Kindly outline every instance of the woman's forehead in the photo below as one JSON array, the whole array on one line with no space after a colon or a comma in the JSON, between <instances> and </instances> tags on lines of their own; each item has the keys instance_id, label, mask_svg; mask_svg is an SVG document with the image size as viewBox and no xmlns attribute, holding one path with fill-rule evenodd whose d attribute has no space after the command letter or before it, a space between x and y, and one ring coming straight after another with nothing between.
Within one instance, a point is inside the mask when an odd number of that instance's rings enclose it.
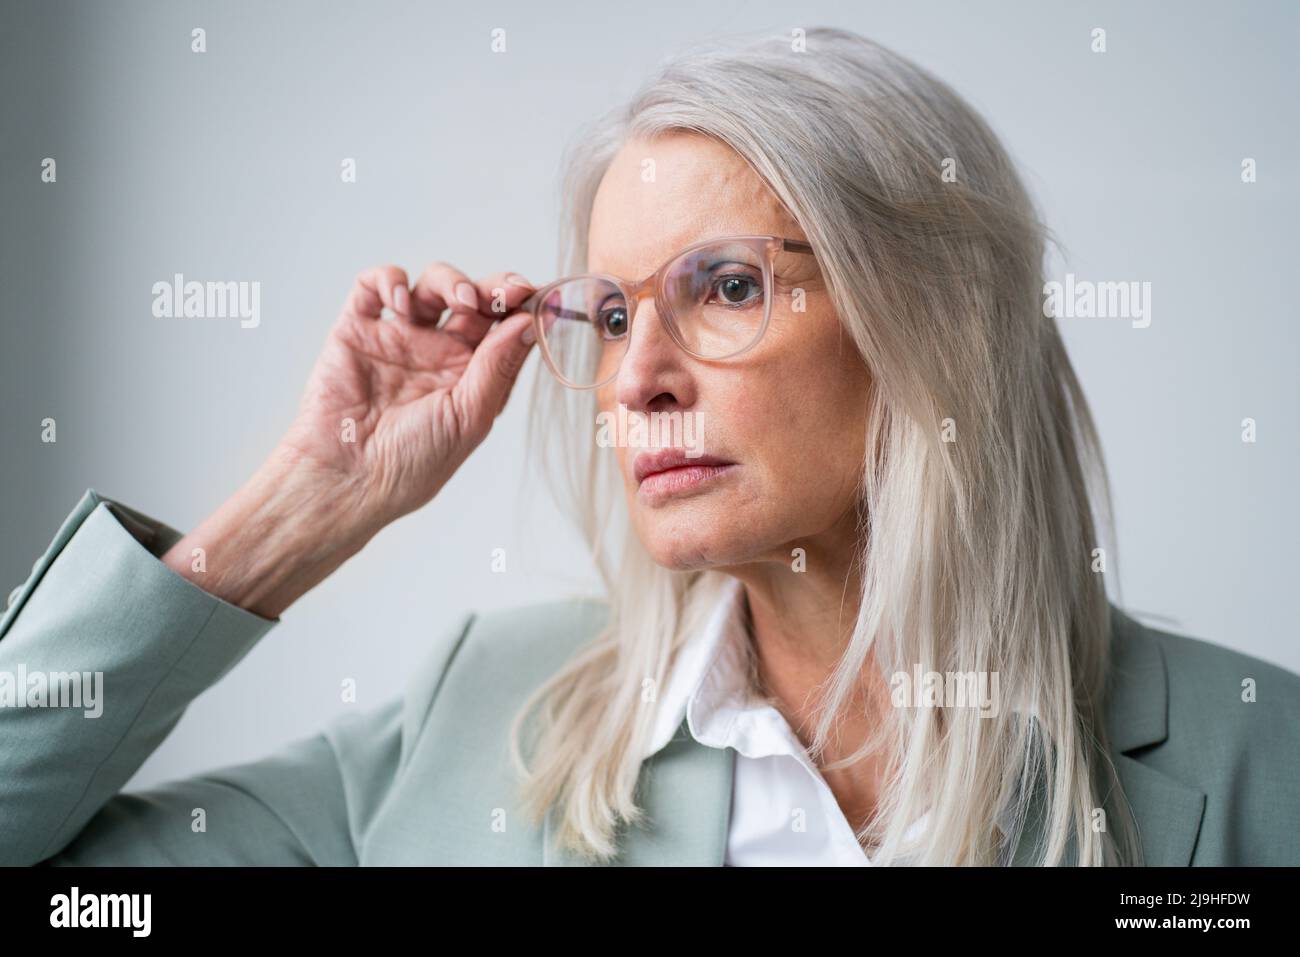
<instances>
[{"instance_id":1,"label":"woman's forehead","mask_svg":"<svg viewBox=\"0 0 1300 957\"><path fill-rule=\"evenodd\" d=\"M646 275L683 247L704 239L734 235L767 235L800 236L799 229L774 193L742 157L714 139L696 134L670 134L650 140L630 140L619 152L602 179L593 204L588 237L588 270L635 278Z\"/></svg>"}]
</instances>

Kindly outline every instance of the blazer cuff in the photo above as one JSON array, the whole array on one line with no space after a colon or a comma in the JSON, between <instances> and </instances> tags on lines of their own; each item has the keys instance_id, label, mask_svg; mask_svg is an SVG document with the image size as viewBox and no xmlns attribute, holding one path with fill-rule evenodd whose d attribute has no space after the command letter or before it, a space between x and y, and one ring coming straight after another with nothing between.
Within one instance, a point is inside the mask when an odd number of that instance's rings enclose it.
<instances>
[{"instance_id":1,"label":"blazer cuff","mask_svg":"<svg viewBox=\"0 0 1300 957\"><path fill-rule=\"evenodd\" d=\"M121 502L88 489L63 522L47 548L37 559L27 580L10 591L0 623L0 639L4 638L51 568L65 551L64 563L96 566L88 571L88 580L102 585L132 583L120 596L124 598L145 586L165 607L210 619L208 627L233 638L246 638L249 648L280 620L269 619L218 598L163 564L160 559L184 535L176 529Z\"/></svg>"},{"instance_id":2,"label":"blazer cuff","mask_svg":"<svg viewBox=\"0 0 1300 957\"><path fill-rule=\"evenodd\" d=\"M67 843L108 798L117 793L173 728L191 701L235 666L276 623L211 595L161 562L158 557L180 537L173 528L88 490L65 521L0 620L0 692L8 675L9 692L26 696L25 702L6 702L0 716L0 844L5 857L37 860ZM45 676L51 695L54 681L79 674L96 700L32 707L26 678Z\"/></svg>"}]
</instances>

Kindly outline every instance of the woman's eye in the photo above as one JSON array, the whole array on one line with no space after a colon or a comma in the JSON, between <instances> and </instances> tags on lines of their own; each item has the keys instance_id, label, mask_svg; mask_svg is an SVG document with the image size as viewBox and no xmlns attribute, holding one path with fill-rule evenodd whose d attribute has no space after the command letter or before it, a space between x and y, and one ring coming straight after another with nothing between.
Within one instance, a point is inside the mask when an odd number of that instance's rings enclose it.
<instances>
[{"instance_id":1,"label":"woman's eye","mask_svg":"<svg viewBox=\"0 0 1300 957\"><path fill-rule=\"evenodd\" d=\"M626 309L621 305L600 310L598 314L598 320L597 324L603 338L609 339L618 338L627 332L627 318Z\"/></svg>"},{"instance_id":2,"label":"woman's eye","mask_svg":"<svg viewBox=\"0 0 1300 957\"><path fill-rule=\"evenodd\" d=\"M721 277L714 282L713 289L713 297L722 304L733 306L748 304L753 301L755 294L761 296L762 290L762 284L751 277L735 275Z\"/></svg>"}]
</instances>

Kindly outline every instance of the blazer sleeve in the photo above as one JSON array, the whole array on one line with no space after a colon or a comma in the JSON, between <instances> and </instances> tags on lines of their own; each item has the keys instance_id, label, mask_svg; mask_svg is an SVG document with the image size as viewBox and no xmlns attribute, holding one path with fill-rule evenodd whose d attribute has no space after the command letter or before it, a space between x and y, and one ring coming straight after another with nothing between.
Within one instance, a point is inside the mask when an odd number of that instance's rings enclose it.
<instances>
[{"instance_id":1,"label":"blazer sleeve","mask_svg":"<svg viewBox=\"0 0 1300 957\"><path fill-rule=\"evenodd\" d=\"M356 865L358 840L392 783L423 717L397 699L368 712L351 714L266 758L132 793L118 792L172 730L191 701L230 670L276 622L219 600L157 560L181 536L173 529L89 490L61 527L26 583L15 590L0 625L0 704L4 703L4 675L28 676L25 689L30 703L32 674L102 674L102 691L96 701L82 700L79 707L36 707L14 702L0 708L0 865L303 864Z\"/></svg>"}]
</instances>

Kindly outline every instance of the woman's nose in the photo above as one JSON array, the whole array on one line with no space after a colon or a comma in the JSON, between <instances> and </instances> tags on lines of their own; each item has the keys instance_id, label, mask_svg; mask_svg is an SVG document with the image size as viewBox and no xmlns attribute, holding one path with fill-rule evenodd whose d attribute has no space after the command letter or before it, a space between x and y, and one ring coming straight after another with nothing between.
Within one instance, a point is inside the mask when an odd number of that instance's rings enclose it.
<instances>
[{"instance_id":1,"label":"woman's nose","mask_svg":"<svg viewBox=\"0 0 1300 957\"><path fill-rule=\"evenodd\" d=\"M627 343L615 380L615 399L631 410L648 410L652 404L663 405L665 398L680 405L688 404L690 375L685 362L689 357L677 346L660 315L653 295L643 295L631 308Z\"/></svg>"}]
</instances>

